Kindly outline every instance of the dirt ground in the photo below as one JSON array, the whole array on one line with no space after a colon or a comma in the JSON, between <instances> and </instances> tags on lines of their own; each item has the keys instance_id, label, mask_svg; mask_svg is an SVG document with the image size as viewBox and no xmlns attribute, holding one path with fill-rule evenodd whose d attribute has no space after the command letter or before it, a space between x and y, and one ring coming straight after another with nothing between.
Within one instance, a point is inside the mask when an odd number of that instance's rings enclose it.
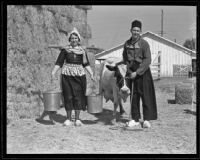
<instances>
[{"instance_id":1,"label":"dirt ground","mask_svg":"<svg viewBox=\"0 0 200 160\"><path fill-rule=\"evenodd\" d=\"M111 102L103 103L103 112L98 114L90 114L86 111L81 113L81 118L85 126L78 127L72 126L62 126L66 116L64 108L61 108L53 117L55 124L53 125L49 122L49 118L47 115L42 122L35 119L23 119L11 122L7 127L7 154L32 154L45 153L49 154L70 153L100 153L104 154L108 153L119 154L126 154L124 153L133 154L196 154L196 104L193 109L190 104L180 105L175 103L175 84L179 83L182 79L163 79L155 81L156 95L157 99L158 119L151 122L152 127L148 129L142 129L142 127L137 130L127 130L122 126L128 121L129 113L129 101L123 104L127 114L122 117L120 117L118 112L118 124L115 126L111 125L113 105Z\"/></svg>"}]
</instances>

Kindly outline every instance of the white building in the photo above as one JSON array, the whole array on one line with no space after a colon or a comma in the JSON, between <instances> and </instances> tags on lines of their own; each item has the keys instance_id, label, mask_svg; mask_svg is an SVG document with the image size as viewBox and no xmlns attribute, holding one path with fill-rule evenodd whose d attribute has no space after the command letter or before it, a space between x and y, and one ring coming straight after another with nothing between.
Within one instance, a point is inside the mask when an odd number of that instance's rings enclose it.
<instances>
[{"instance_id":1,"label":"white building","mask_svg":"<svg viewBox=\"0 0 200 160\"><path fill-rule=\"evenodd\" d=\"M148 31L141 36L149 43L152 56L152 61L151 68L153 75L156 74L160 75L160 77L170 77L175 76L176 72L179 71L180 74L182 69L186 74L188 71L188 67L190 71L190 69L192 64L192 59L197 57L196 56L196 52L193 51L185 47L158 35ZM123 44L102 52L95 55L96 59L96 63L109 57L114 57L116 56L122 58L123 47L124 43Z\"/></svg>"}]
</instances>

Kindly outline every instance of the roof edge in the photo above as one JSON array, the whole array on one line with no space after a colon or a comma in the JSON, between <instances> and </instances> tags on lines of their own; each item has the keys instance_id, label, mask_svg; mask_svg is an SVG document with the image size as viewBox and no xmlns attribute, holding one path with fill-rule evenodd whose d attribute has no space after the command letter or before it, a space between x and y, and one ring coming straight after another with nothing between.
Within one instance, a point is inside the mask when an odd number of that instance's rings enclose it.
<instances>
[{"instance_id":1,"label":"roof edge","mask_svg":"<svg viewBox=\"0 0 200 160\"><path fill-rule=\"evenodd\" d=\"M156 34L150 31L147 31L141 35L143 37L147 34L152 34L152 35L164 40L181 48L189 52L194 55L194 53L196 57L196 51L191 50L179 44L167 39ZM95 58L98 58L105 55L109 52L115 51L116 50L125 44L123 43L119 45L112 48L99 53L95 55Z\"/></svg>"},{"instance_id":2,"label":"roof edge","mask_svg":"<svg viewBox=\"0 0 200 160\"><path fill-rule=\"evenodd\" d=\"M195 51L194 51L183 46L170 40L160 36L150 31L148 31L143 34L141 35L144 36L144 35L149 33L159 38L169 42L176 45L181 48L190 52L195 53L197 52Z\"/></svg>"}]
</instances>

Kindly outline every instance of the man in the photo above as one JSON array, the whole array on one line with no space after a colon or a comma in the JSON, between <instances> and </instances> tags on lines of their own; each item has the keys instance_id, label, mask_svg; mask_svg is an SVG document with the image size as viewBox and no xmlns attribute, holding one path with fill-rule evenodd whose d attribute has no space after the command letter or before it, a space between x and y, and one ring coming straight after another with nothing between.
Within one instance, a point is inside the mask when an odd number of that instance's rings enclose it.
<instances>
[{"instance_id":1,"label":"man","mask_svg":"<svg viewBox=\"0 0 200 160\"><path fill-rule=\"evenodd\" d=\"M131 30L132 37L128 40L125 42L124 46L123 57L123 61L127 64L128 72L127 70L127 75L129 78L128 83L129 81L129 85L131 92L131 119L127 124L128 127L134 127L139 125L139 119L141 118L140 113L140 98L142 99L143 113L143 120L144 118L143 127L146 128L150 128L151 126L149 121L152 120L156 120L157 118L157 109L155 92L153 80L152 75L150 70L151 56L150 48L148 42L141 38L140 34L141 32L142 27L142 23L140 21L136 20L134 21L133 21L131 26Z\"/></svg>"}]
</instances>

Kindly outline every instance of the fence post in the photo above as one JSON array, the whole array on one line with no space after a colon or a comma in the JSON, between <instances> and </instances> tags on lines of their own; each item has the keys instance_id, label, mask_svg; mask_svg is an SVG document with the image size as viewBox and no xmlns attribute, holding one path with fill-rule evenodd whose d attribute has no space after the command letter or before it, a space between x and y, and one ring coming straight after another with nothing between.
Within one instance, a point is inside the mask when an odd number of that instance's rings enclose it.
<instances>
[{"instance_id":1,"label":"fence post","mask_svg":"<svg viewBox=\"0 0 200 160\"><path fill-rule=\"evenodd\" d=\"M160 79L161 69L161 51L158 51L158 56L159 54L158 59L158 65L159 63L158 68L159 68L158 73L158 79Z\"/></svg>"}]
</instances>

